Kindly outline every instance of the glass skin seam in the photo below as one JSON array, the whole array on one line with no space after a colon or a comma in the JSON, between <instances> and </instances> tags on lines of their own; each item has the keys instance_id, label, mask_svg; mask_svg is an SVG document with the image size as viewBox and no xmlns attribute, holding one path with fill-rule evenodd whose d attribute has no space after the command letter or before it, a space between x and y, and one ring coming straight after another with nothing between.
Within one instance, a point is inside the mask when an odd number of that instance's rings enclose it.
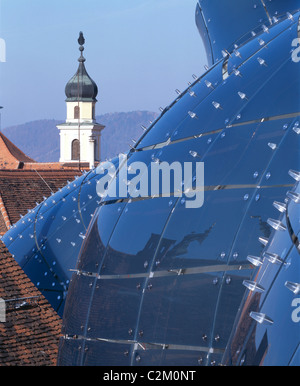
<instances>
[{"instance_id":1,"label":"glass skin seam","mask_svg":"<svg viewBox=\"0 0 300 386\"><path fill-rule=\"evenodd\" d=\"M97 279L98 280L123 280L135 278L152 278L168 276L178 276L185 275L209 273L216 272L239 271L253 269L254 266L251 264L237 264L232 266L223 264L223 265L191 267L187 268L183 267L176 269L172 270L154 271L150 271L146 273L138 273L134 274L126 273L128 274L104 275L99 275L98 273L79 270L73 270L77 275L81 275Z\"/></svg>"},{"instance_id":2,"label":"glass skin seam","mask_svg":"<svg viewBox=\"0 0 300 386\"><path fill-rule=\"evenodd\" d=\"M294 359L296 355L300 348L300 342L296 347L289 361L288 366L290 366Z\"/></svg>"},{"instance_id":3,"label":"glass skin seam","mask_svg":"<svg viewBox=\"0 0 300 386\"><path fill-rule=\"evenodd\" d=\"M230 128L235 127L248 125L256 123L280 120L283 120L288 118L292 118L300 116L300 111L298 112L292 113L274 116L258 118L254 120L241 122L234 124L227 125L222 128L203 133L200 134L182 138L177 140L160 142L153 145L147 146L137 149L138 152L158 149L175 144L191 140L218 133Z\"/></svg>"},{"instance_id":4,"label":"glass skin seam","mask_svg":"<svg viewBox=\"0 0 300 386\"><path fill-rule=\"evenodd\" d=\"M272 20L270 16L269 12L264 1L265 0L261 0L262 5L264 9L270 24L270 25L274 24L272 22Z\"/></svg>"},{"instance_id":5,"label":"glass skin seam","mask_svg":"<svg viewBox=\"0 0 300 386\"><path fill-rule=\"evenodd\" d=\"M116 344L126 344L130 345L139 346L145 351L150 350L155 350L160 349L174 351L178 350L189 351L196 351L213 354L223 354L226 348L217 348L202 346L198 346L184 345L163 343L151 342L142 342L134 340L118 340L102 338L87 338L82 335L66 335L61 337L66 340L79 340L89 342L104 342Z\"/></svg>"},{"instance_id":6,"label":"glass skin seam","mask_svg":"<svg viewBox=\"0 0 300 386\"><path fill-rule=\"evenodd\" d=\"M246 189L244 188L253 189L263 189L278 188L285 187L289 188L295 186L292 184L288 184L266 185L260 185L256 184L248 185L231 185L212 185L203 187L204 191L219 191L233 189ZM170 191L170 195L158 194L160 195L152 196L141 197L131 198L113 199L111 200L103 201L98 205L101 207L107 205L111 205L124 202L128 202L128 203L147 200L168 197L174 197L175 193ZM193 191L198 192L203 188L197 189L197 188ZM178 194L178 190L176 193ZM183 193L185 192L180 192Z\"/></svg>"}]
</instances>

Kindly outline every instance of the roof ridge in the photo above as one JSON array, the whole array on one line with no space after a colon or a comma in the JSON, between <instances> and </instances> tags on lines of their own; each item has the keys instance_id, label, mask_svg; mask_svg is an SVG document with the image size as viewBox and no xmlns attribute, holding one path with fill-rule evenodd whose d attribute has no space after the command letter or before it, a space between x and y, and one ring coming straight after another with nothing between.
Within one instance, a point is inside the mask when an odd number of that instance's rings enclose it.
<instances>
[{"instance_id":1,"label":"roof ridge","mask_svg":"<svg viewBox=\"0 0 300 386\"><path fill-rule=\"evenodd\" d=\"M5 225L7 228L7 230L10 229L11 225L12 225L8 214L4 203L2 197L1 192L0 194L0 211L4 220L5 224Z\"/></svg>"},{"instance_id":2,"label":"roof ridge","mask_svg":"<svg viewBox=\"0 0 300 386\"><path fill-rule=\"evenodd\" d=\"M21 162L31 162L35 163L37 161L35 161L31 158L28 156L21 150L10 140L1 132L0 133L0 138L5 147L12 157L15 158L16 161ZM1 149L1 141L0 143L0 148L2 151L0 152L3 152L3 149Z\"/></svg>"}]
</instances>

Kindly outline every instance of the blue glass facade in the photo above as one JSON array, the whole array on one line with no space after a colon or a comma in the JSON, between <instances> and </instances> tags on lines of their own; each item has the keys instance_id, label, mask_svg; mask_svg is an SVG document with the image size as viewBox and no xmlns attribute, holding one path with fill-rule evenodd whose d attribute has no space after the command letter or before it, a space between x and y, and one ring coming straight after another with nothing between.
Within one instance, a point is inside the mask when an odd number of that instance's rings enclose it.
<instances>
[{"instance_id":1,"label":"blue glass facade","mask_svg":"<svg viewBox=\"0 0 300 386\"><path fill-rule=\"evenodd\" d=\"M276 20L266 28L267 14L260 3L260 12L264 19L254 25L254 30L234 46L227 45L229 52L218 60L166 109L151 126L129 154L128 163L141 160L150 166L151 160L188 162L196 155L205 165L205 191L204 206L194 209L185 208L184 199L173 196L136 199L127 197L118 201L105 197L97 210L79 257L77 271L72 278L66 303L58 363L62 365L132 365L136 366L163 365L219 365L228 357L227 345L233 339L232 332L241 305L247 298L247 284L256 281L262 271L255 259L249 259L249 255L261 256L267 243L270 254L274 247L282 259L299 253L296 247L292 247L290 232L285 232L284 251L279 251L269 240L273 240L273 227L278 222L278 209L272 203L284 201L287 190L293 190L294 181L288 173L289 169L300 170L299 104L300 89L299 65L291 59L292 42L298 35L298 13L277 15ZM280 285L287 280L299 282L298 260L294 256L295 266L290 265L289 270L272 262L265 286L270 287L281 270L285 272ZM287 360L297 361L297 343L289 343L283 339L278 343L274 357L284 348ZM257 301L255 309L277 319L268 308L274 306L274 298L261 304ZM299 336L299 324L294 323L290 331L295 341ZM203 8L214 2L200 1L196 11L196 18L199 13L199 5ZM286 319L290 317L290 299L283 299L286 303ZM230 33L240 28L233 26L233 30L223 34L233 43ZM212 16L223 17L212 5ZM299 217L297 203L293 217L296 222ZM292 297L291 291L287 291L283 298ZM244 6L253 6L252 2L243 2ZM283 328L279 317L277 329ZM259 332L259 338L264 339L264 332ZM279 334L274 329L273 340ZM260 293L260 303L265 295ZM276 313L283 313L279 306Z\"/></svg>"}]
</instances>

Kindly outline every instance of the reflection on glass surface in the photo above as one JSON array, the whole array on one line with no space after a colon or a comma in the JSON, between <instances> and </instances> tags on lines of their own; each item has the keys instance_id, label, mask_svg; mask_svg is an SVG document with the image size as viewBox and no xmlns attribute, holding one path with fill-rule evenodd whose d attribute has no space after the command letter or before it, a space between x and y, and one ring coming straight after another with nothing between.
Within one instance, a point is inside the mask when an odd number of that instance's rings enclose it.
<instances>
[{"instance_id":1,"label":"reflection on glass surface","mask_svg":"<svg viewBox=\"0 0 300 386\"><path fill-rule=\"evenodd\" d=\"M69 289L64 316L64 335L61 339L58 364L77 365L218 365L228 356L230 364L251 363L249 351L242 357L244 341L248 336L255 337L258 346L249 349L256 357L254 364L276 334L271 332L273 325L267 327L254 326L254 320L248 317L248 311L262 312L276 322L276 300L281 299L280 290L288 291L282 297L284 311L290 307L292 293L284 285L284 281L296 281L295 275L299 273L298 260L292 257L299 251L292 244L291 229L299 217L298 204L289 202L292 211L286 219L286 192L292 190L295 182L288 173L289 169L300 170L299 139L299 68L291 59L291 41L297 34L297 19L300 14L294 14L293 20L285 15L268 29L260 22L255 31L240 39L241 47L235 47L175 100L153 124L130 153L128 162L143 161L149 167L151 161L167 162L196 160L205 164L204 205L193 210L186 208L184 197L169 197L125 198L121 200L103 199L88 230ZM289 340L275 345L277 352L284 350L286 362L297 346ZM68 357L71 347L82 347L81 356ZM271 349L264 363L276 363L276 355ZM251 307L241 315L246 319L237 319L243 305ZM298 327L292 326L290 332L293 337ZM261 278L261 286L252 285ZM261 289L249 294L249 289ZM118 173L116 180L123 178Z\"/></svg>"}]
</instances>

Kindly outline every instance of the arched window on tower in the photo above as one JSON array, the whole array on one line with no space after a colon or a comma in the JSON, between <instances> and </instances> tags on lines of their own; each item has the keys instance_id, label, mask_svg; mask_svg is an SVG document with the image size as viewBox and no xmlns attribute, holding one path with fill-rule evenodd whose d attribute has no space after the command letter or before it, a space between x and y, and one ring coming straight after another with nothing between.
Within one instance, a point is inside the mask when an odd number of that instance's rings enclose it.
<instances>
[{"instance_id":1,"label":"arched window on tower","mask_svg":"<svg viewBox=\"0 0 300 386\"><path fill-rule=\"evenodd\" d=\"M80 117L80 108L78 105L74 107L74 119L79 119Z\"/></svg>"},{"instance_id":2,"label":"arched window on tower","mask_svg":"<svg viewBox=\"0 0 300 386\"><path fill-rule=\"evenodd\" d=\"M79 160L80 156L80 141L77 139L76 139L72 141L72 148L71 150L72 160Z\"/></svg>"}]
</instances>

